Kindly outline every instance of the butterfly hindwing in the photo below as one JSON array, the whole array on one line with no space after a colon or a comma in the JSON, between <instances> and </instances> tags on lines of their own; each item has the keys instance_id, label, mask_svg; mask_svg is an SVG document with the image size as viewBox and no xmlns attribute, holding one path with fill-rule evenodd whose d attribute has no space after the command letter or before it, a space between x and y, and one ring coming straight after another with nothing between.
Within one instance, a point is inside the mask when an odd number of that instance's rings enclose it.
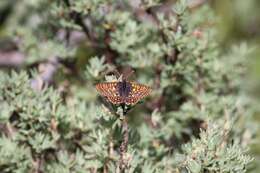
<instances>
[{"instance_id":1,"label":"butterfly hindwing","mask_svg":"<svg viewBox=\"0 0 260 173\"><path fill-rule=\"evenodd\" d=\"M96 88L99 93L103 96L107 98L108 100L109 101L114 104L119 104L123 102L123 101L118 92L117 82L107 82L105 83L100 83L96 85Z\"/></svg>"},{"instance_id":2,"label":"butterfly hindwing","mask_svg":"<svg viewBox=\"0 0 260 173\"><path fill-rule=\"evenodd\" d=\"M108 101L114 104L119 104L123 103L123 101L121 97L119 96L114 97L116 96L107 96Z\"/></svg>"},{"instance_id":3,"label":"butterfly hindwing","mask_svg":"<svg viewBox=\"0 0 260 173\"><path fill-rule=\"evenodd\" d=\"M135 104L140 100L150 94L151 90L152 89L148 86L132 82L130 82L131 86L131 91L127 97L126 97L124 102L128 105L133 105Z\"/></svg>"}]
</instances>

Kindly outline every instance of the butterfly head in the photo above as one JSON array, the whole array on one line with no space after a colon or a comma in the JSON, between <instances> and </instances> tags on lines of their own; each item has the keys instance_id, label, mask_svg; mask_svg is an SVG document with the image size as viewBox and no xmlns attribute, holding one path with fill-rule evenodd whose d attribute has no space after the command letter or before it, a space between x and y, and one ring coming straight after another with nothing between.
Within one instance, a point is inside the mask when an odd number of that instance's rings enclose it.
<instances>
[{"instance_id":1,"label":"butterfly head","mask_svg":"<svg viewBox=\"0 0 260 173\"><path fill-rule=\"evenodd\" d=\"M118 70L115 69L114 72L117 77L119 81L127 81L130 77L131 76L133 75L135 71L129 67L130 68L126 68L121 72L123 73L119 73Z\"/></svg>"}]
</instances>

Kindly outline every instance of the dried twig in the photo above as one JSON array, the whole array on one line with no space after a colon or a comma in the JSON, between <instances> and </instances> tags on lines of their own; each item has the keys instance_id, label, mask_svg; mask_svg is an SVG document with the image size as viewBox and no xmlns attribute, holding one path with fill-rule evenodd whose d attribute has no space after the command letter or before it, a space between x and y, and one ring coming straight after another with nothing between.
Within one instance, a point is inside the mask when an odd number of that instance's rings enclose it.
<instances>
[{"instance_id":1,"label":"dried twig","mask_svg":"<svg viewBox=\"0 0 260 173\"><path fill-rule=\"evenodd\" d=\"M24 63L25 58L24 54L21 53L21 52L14 50L12 51L0 51L0 66L14 67L18 67L18 66L22 65L23 61Z\"/></svg>"},{"instance_id":2,"label":"dried twig","mask_svg":"<svg viewBox=\"0 0 260 173\"><path fill-rule=\"evenodd\" d=\"M36 78L31 81L31 87L36 90L41 90L45 83L46 84L50 84L52 82L53 78L53 77L59 66L58 58L56 57L52 58L50 58L48 62L44 64L40 64L39 67L39 74Z\"/></svg>"},{"instance_id":3,"label":"dried twig","mask_svg":"<svg viewBox=\"0 0 260 173\"><path fill-rule=\"evenodd\" d=\"M33 164L34 168L33 173L42 173L42 165L43 155L40 154L36 159L36 160L33 161Z\"/></svg>"},{"instance_id":4,"label":"dried twig","mask_svg":"<svg viewBox=\"0 0 260 173\"><path fill-rule=\"evenodd\" d=\"M70 13L70 17L74 20L74 22L77 24L81 27L83 32L85 33L86 37L90 40L93 47L97 47L98 43L97 45L96 38L94 37L94 33L93 35L90 30L87 26L84 21L84 19L81 14L75 11L73 11ZM66 6L69 8L71 5L69 1L70 0L63 0Z\"/></svg>"},{"instance_id":5,"label":"dried twig","mask_svg":"<svg viewBox=\"0 0 260 173\"><path fill-rule=\"evenodd\" d=\"M122 173L123 171L124 173L124 171L127 167L127 160L126 156L128 145L129 136L128 135L128 126L127 121L125 115L122 120L122 124L123 136L123 140L120 146L120 158L119 167Z\"/></svg>"}]
</instances>

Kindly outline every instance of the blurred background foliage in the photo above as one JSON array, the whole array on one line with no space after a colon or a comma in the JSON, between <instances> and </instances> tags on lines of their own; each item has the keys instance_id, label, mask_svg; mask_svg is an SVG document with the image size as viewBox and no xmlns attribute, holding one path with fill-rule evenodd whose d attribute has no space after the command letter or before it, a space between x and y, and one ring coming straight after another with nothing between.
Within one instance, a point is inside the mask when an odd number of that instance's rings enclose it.
<instances>
[{"instance_id":1,"label":"blurred background foliage","mask_svg":"<svg viewBox=\"0 0 260 173\"><path fill-rule=\"evenodd\" d=\"M250 78L250 91L255 97L255 103L259 105L260 83L260 29L259 31L260 23L260 16L257 12L260 7L260 2L255 0L249 1L229 1L222 0L213 2L213 6L217 13L221 18L221 22L219 25L220 37L224 46L223 47L224 49L228 49L230 44L233 44L237 42L246 42L254 47L254 49L248 59L250 63L249 77ZM255 159L254 169L248 172L260 172L260 144L260 131L258 130L255 141L252 145L251 153L254 155ZM260 121L259 114L259 110L254 116L255 121L259 123Z\"/></svg>"},{"instance_id":2,"label":"blurred background foliage","mask_svg":"<svg viewBox=\"0 0 260 173\"><path fill-rule=\"evenodd\" d=\"M260 171L260 133L258 129L259 124L260 68L260 26L260 1L224 0L181 0L177 1L143 0L124 1L112 0L75 1L65 0L10 0L0 2L0 64L1 68L0 79L0 170L5 173L10 172L114 172L118 171L119 149L122 133L120 122L114 112L117 107L109 104L97 95L94 86L97 82L117 80L112 74L115 69L122 71L130 67L137 71L131 79L153 87L153 92L143 103L134 107L128 115L130 130L129 149L127 157L129 165L128 172L193 172L246 172L255 173Z\"/></svg>"}]
</instances>

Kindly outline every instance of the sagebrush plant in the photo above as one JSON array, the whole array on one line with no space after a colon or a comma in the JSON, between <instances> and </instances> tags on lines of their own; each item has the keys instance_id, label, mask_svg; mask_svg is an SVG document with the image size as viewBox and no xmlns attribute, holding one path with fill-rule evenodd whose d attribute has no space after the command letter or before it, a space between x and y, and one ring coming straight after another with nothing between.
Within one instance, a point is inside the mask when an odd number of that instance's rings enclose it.
<instances>
[{"instance_id":1,"label":"sagebrush plant","mask_svg":"<svg viewBox=\"0 0 260 173\"><path fill-rule=\"evenodd\" d=\"M257 127L252 120L254 108L247 93L246 85L247 59L250 55L251 47L244 43L233 46L227 51L222 50L217 39L216 24L218 20L208 3L198 4L183 0L165 3L157 0L135 1L99 0L92 1L80 0L60 0L54 1L36 0L30 1L1 2L0 7L12 11L5 20L4 28L7 32L3 34L16 46L11 50L21 53L24 57L22 65L15 69L3 69L0 74L0 172L6 173L13 172L26 173L31 172L66 173L95 172L112 173L123 171L119 169L120 152L119 147L122 141L122 128L120 119L116 112L120 107L108 103L99 97L94 87L97 82L117 80L112 74L116 70L123 70L129 66L135 70L134 80L152 87L153 91L149 97L133 107L126 117L129 124L129 142L125 160L128 165L123 172L158 173L182 172L199 173L216 173L245 172L252 159L247 153L250 141Z\"/></svg>"}]
</instances>

